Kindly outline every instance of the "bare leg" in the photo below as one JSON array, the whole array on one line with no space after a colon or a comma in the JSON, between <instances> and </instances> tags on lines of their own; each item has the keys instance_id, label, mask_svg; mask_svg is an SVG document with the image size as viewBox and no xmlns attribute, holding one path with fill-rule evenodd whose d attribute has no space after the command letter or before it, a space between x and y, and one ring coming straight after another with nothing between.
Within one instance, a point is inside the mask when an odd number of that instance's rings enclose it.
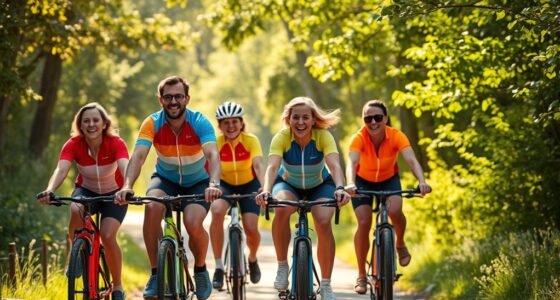
<instances>
[{"instance_id":1,"label":"bare leg","mask_svg":"<svg viewBox=\"0 0 560 300\"><path fill-rule=\"evenodd\" d=\"M163 218L165 209L164 205L156 202L152 202L145 205L145 211L143 227L143 235L150 265L152 269L157 267L158 241L162 234L161 222ZM151 190L148 194L148 196L160 197L166 195L162 190Z\"/></svg>"},{"instance_id":2,"label":"bare leg","mask_svg":"<svg viewBox=\"0 0 560 300\"><path fill-rule=\"evenodd\" d=\"M258 229L258 223L259 219L257 215L252 213L245 213L242 218L243 226L247 239L247 245L250 251L249 256L249 261L253 262L257 260L257 251L260 244L261 237L260 233Z\"/></svg>"},{"instance_id":3,"label":"bare leg","mask_svg":"<svg viewBox=\"0 0 560 300\"><path fill-rule=\"evenodd\" d=\"M212 246L214 257L216 259L221 259L223 250L224 236L224 231L223 227L224 223L225 215L230 204L226 201L221 199L216 199L218 200L213 201L210 209L212 216L212 220L210 226L210 239Z\"/></svg>"},{"instance_id":4,"label":"bare leg","mask_svg":"<svg viewBox=\"0 0 560 300\"><path fill-rule=\"evenodd\" d=\"M358 225L357 230L354 237L354 242L356 254L358 269L358 277L361 278L366 276L366 271L365 267L366 263L366 258L369 250L370 242L370 231L372 224L372 207L368 205L361 205L354 210L357 219Z\"/></svg>"},{"instance_id":5,"label":"bare leg","mask_svg":"<svg viewBox=\"0 0 560 300\"><path fill-rule=\"evenodd\" d=\"M318 260L321 270L322 279L330 279L333 267L335 254L335 242L331 222L335 209L330 207L316 206L312 208L312 213L316 231L318 238L318 242L317 249L321 249L317 252Z\"/></svg>"},{"instance_id":6,"label":"bare leg","mask_svg":"<svg viewBox=\"0 0 560 300\"><path fill-rule=\"evenodd\" d=\"M184 210L183 221L187 232L189 236L189 247L195 259L195 266L200 267L205 265L206 254L208 249L209 239L208 233L206 231L203 226L203 222L206 216L206 211L203 206L196 204L190 204Z\"/></svg>"},{"instance_id":7,"label":"bare leg","mask_svg":"<svg viewBox=\"0 0 560 300\"><path fill-rule=\"evenodd\" d=\"M106 250L105 255L110 272L112 277L113 287L116 290L122 290L121 274L122 270L122 253L120 248L117 242L117 232L121 225L121 223L115 219L109 217L107 218L103 218L101 222L100 233L102 242Z\"/></svg>"},{"instance_id":8,"label":"bare leg","mask_svg":"<svg viewBox=\"0 0 560 300\"><path fill-rule=\"evenodd\" d=\"M406 227L406 218L402 210L402 198L399 196L392 196L388 198L388 204L389 216L394 227L396 235L396 247L400 248L405 246L404 236Z\"/></svg>"}]
</instances>

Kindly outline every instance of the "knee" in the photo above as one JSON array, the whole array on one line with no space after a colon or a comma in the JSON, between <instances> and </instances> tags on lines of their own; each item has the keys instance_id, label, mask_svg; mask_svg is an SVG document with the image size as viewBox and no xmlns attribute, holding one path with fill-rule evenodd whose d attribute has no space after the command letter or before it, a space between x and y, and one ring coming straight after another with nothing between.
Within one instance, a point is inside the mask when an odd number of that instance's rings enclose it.
<instances>
[{"instance_id":1,"label":"knee","mask_svg":"<svg viewBox=\"0 0 560 300\"><path fill-rule=\"evenodd\" d=\"M204 230L202 223L192 222L187 222L184 224L187 231L190 236L197 236L201 234Z\"/></svg>"},{"instance_id":2,"label":"knee","mask_svg":"<svg viewBox=\"0 0 560 300\"><path fill-rule=\"evenodd\" d=\"M245 234L250 238L255 238L260 236L260 234L257 227L249 226L245 226L244 231L245 229Z\"/></svg>"},{"instance_id":3,"label":"knee","mask_svg":"<svg viewBox=\"0 0 560 300\"><path fill-rule=\"evenodd\" d=\"M110 248L117 245L116 238L116 232L105 232L103 231L99 233L103 244L104 245L109 248Z\"/></svg>"},{"instance_id":4,"label":"knee","mask_svg":"<svg viewBox=\"0 0 560 300\"><path fill-rule=\"evenodd\" d=\"M358 225L358 229L365 230L369 230L371 226L372 222L373 221L369 218L361 218L357 220Z\"/></svg>"}]
</instances>

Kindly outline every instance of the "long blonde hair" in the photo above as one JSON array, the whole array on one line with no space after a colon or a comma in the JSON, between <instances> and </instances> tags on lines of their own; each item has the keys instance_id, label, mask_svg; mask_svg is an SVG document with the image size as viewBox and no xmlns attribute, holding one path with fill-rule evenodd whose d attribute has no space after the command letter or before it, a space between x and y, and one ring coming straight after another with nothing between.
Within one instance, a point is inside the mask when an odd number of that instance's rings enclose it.
<instances>
[{"instance_id":1,"label":"long blonde hair","mask_svg":"<svg viewBox=\"0 0 560 300\"><path fill-rule=\"evenodd\" d=\"M86 110L93 109L97 109L102 117L103 121L106 126L103 130L103 135L113 136L116 135L116 131L113 129L112 125L113 123L109 115L103 106L96 102L91 102L81 107L75 116L72 125L70 133L72 137L79 136L83 135L83 134L80 128L80 125L82 121L83 115Z\"/></svg>"},{"instance_id":2,"label":"long blonde hair","mask_svg":"<svg viewBox=\"0 0 560 300\"><path fill-rule=\"evenodd\" d=\"M305 97L295 97L286 104L282 113L282 120L285 126L289 126L289 121L292 111L295 106L301 105L305 105L310 108L315 119L315 123L313 126L314 128L327 129L337 124L340 120L340 109L336 109L331 111L324 110L317 105L311 98Z\"/></svg>"}]
</instances>

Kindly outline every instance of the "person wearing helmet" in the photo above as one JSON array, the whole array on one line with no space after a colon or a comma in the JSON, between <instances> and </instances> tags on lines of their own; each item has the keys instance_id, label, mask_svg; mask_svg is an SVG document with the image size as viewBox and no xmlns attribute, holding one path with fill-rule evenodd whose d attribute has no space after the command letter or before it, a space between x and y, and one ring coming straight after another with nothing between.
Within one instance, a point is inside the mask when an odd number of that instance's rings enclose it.
<instances>
[{"instance_id":1,"label":"person wearing helmet","mask_svg":"<svg viewBox=\"0 0 560 300\"><path fill-rule=\"evenodd\" d=\"M217 135L217 143L221 164L221 187L223 195L240 194L246 194L260 191L263 183L265 170L260 142L256 136L246 132L243 118L244 110L242 106L236 103L228 101L220 105L216 111L216 117L221 134ZM252 199L244 199L239 201L242 217L243 228L247 237L247 245L250 251L249 256L249 269L251 282L256 283L260 281L261 273L257 261L257 252L261 238L258 228L258 220L260 213L260 206ZM213 278L213 287L218 290L222 289L224 281L224 265L222 259L222 253L224 237L223 224L226 213L231 203L223 199L217 199L212 204L210 209L212 216L212 221L210 227L210 237L216 264L216 268Z\"/></svg>"}]
</instances>

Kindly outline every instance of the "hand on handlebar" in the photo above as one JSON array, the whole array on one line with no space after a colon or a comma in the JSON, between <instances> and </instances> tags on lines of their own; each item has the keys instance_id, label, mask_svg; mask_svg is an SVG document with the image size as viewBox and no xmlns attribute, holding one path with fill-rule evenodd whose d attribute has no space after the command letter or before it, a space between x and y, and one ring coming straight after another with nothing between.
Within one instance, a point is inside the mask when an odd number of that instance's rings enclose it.
<instances>
[{"instance_id":1,"label":"hand on handlebar","mask_svg":"<svg viewBox=\"0 0 560 300\"><path fill-rule=\"evenodd\" d=\"M424 196L426 194L430 193L432 191L431 186L426 183L421 183L418 185L418 189L419 189L421 195Z\"/></svg>"},{"instance_id":2,"label":"hand on handlebar","mask_svg":"<svg viewBox=\"0 0 560 300\"><path fill-rule=\"evenodd\" d=\"M39 203L44 205L48 205L53 195L53 192L49 190L46 190L36 195L36 197Z\"/></svg>"},{"instance_id":3,"label":"hand on handlebar","mask_svg":"<svg viewBox=\"0 0 560 300\"><path fill-rule=\"evenodd\" d=\"M210 203L213 201L217 199L222 195L222 190L217 187L209 187L207 188L206 188L204 193L205 195L205 201Z\"/></svg>"},{"instance_id":4,"label":"hand on handlebar","mask_svg":"<svg viewBox=\"0 0 560 300\"><path fill-rule=\"evenodd\" d=\"M338 203L338 207L340 208L345 205L349 202L351 198L349 193L345 190L343 189L336 189L334 193L334 197L337 201Z\"/></svg>"},{"instance_id":5,"label":"hand on handlebar","mask_svg":"<svg viewBox=\"0 0 560 300\"><path fill-rule=\"evenodd\" d=\"M262 207L266 207L268 200L271 196L271 193L269 192L261 192L255 197L256 203Z\"/></svg>"},{"instance_id":6,"label":"hand on handlebar","mask_svg":"<svg viewBox=\"0 0 560 300\"><path fill-rule=\"evenodd\" d=\"M118 205L125 205L128 203L127 200L127 195L134 195L134 191L131 189L127 188L123 188L115 193L114 203Z\"/></svg>"}]
</instances>

